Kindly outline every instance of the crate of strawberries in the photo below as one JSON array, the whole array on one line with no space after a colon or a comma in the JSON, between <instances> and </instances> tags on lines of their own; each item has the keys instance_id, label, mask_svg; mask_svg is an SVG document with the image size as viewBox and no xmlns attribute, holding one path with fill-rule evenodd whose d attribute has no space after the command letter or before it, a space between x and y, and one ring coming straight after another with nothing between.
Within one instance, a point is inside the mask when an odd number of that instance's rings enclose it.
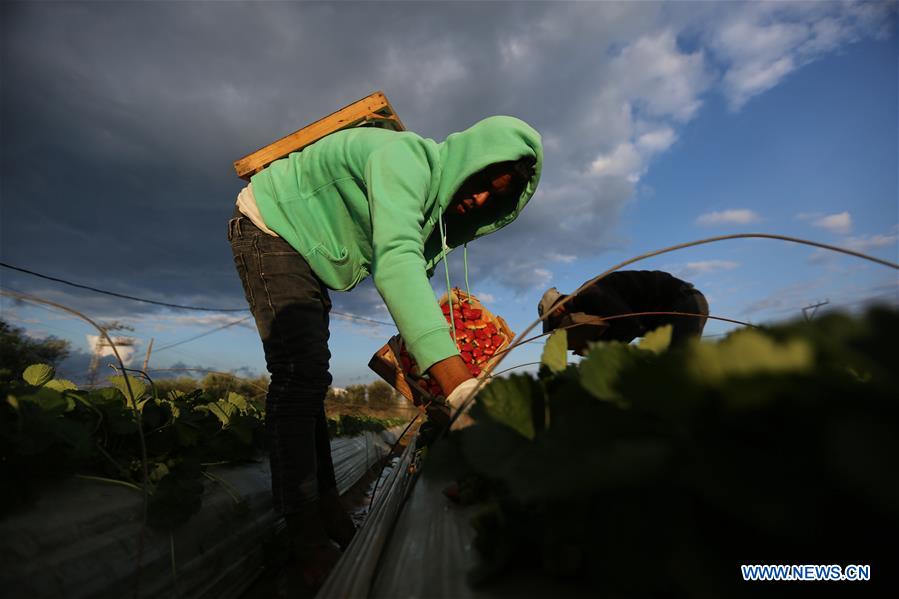
<instances>
[{"instance_id":1,"label":"crate of strawberries","mask_svg":"<svg viewBox=\"0 0 899 599\"><path fill-rule=\"evenodd\" d=\"M502 318L494 315L474 296L455 288L438 301L446 320L451 323L450 335L455 330L455 340L461 356L473 377L483 377L490 371L502 352L508 347L515 335ZM376 352L369 364L372 369L416 405L443 399L443 393L436 381L419 369L413 357L407 350L401 337L397 334Z\"/></svg>"}]
</instances>

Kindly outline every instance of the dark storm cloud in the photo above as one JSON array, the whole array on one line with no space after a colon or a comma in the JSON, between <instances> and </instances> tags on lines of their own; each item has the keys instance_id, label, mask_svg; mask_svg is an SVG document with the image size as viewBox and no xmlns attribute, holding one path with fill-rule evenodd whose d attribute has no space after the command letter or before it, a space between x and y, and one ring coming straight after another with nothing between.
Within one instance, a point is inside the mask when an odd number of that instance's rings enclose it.
<instances>
[{"instance_id":1,"label":"dark storm cloud","mask_svg":"<svg viewBox=\"0 0 899 599\"><path fill-rule=\"evenodd\" d=\"M241 183L231 171L232 160L375 89L385 89L409 128L438 139L495 112L509 112L551 129L564 97L584 97L583 89L593 85L573 63L564 86L536 76L571 50L570 31L532 31L549 9L540 5L407 4L351 5L268 3L190 3L45 3L4 5L3 78L3 261L118 292L174 302L226 307L241 306L243 301L232 267L223 229ZM95 296L4 271L3 282L21 290L67 297L72 304L109 314L154 308ZM351 296L334 294L338 308L376 316L379 300L369 285ZM532 35L548 39L546 51L512 67L503 53L515 52L516 34L525 41Z\"/></svg>"},{"instance_id":2,"label":"dark storm cloud","mask_svg":"<svg viewBox=\"0 0 899 599\"><path fill-rule=\"evenodd\" d=\"M438 140L491 114L513 114L531 123L545 136L546 166L539 193L520 219L498 235L479 241L475 271L520 292L542 284L557 255L590 256L607 248L619 209L633 196L634 183L654 153L664 150L677 132L665 137L665 125L687 121L710 83L703 52L681 48L683 31L702 40L698 24L722 11L706 4L680 6L651 3L507 3L63 2L9 3L2 4L2 168L2 216L0 252L4 261L117 292L184 304L240 308L244 301L225 237L225 225L242 184L230 165L236 159L375 90L384 90L409 129ZM76 292L4 270L2 283L20 290L64 295L73 306L109 314L154 310L150 307ZM335 308L387 320L375 290L368 284L350 294L334 294ZM528 251L527 269L520 258L523 245Z\"/></svg>"}]
</instances>

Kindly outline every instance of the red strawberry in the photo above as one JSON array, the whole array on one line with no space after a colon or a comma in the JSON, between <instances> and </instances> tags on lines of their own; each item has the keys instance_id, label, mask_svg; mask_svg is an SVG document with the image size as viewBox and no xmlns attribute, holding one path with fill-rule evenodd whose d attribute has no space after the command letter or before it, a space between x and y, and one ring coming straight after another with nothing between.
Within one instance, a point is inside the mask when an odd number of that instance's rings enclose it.
<instances>
[{"instance_id":1,"label":"red strawberry","mask_svg":"<svg viewBox=\"0 0 899 599\"><path fill-rule=\"evenodd\" d=\"M457 330L464 329L465 325L463 321L459 319L454 319L454 323L455 327Z\"/></svg>"},{"instance_id":2,"label":"red strawberry","mask_svg":"<svg viewBox=\"0 0 899 599\"><path fill-rule=\"evenodd\" d=\"M504 340L503 336L497 335L493 335L492 340L492 344L497 347L501 346Z\"/></svg>"},{"instance_id":3,"label":"red strawberry","mask_svg":"<svg viewBox=\"0 0 899 599\"><path fill-rule=\"evenodd\" d=\"M483 350L479 347L475 347L471 355L475 358L479 358L484 354Z\"/></svg>"},{"instance_id":4,"label":"red strawberry","mask_svg":"<svg viewBox=\"0 0 899 599\"><path fill-rule=\"evenodd\" d=\"M486 329L488 333L488 334L493 335L497 334L497 329L495 324L491 323L487 323Z\"/></svg>"},{"instance_id":5,"label":"red strawberry","mask_svg":"<svg viewBox=\"0 0 899 599\"><path fill-rule=\"evenodd\" d=\"M473 349L473 345L470 343L462 343L460 347L460 350L464 352L471 352Z\"/></svg>"},{"instance_id":6,"label":"red strawberry","mask_svg":"<svg viewBox=\"0 0 899 599\"><path fill-rule=\"evenodd\" d=\"M476 320L481 319L482 311L478 309L471 309L463 308L463 314L466 320Z\"/></svg>"},{"instance_id":7,"label":"red strawberry","mask_svg":"<svg viewBox=\"0 0 899 599\"><path fill-rule=\"evenodd\" d=\"M475 335L478 340L485 340L489 338L489 335L483 329L479 329L475 331Z\"/></svg>"},{"instance_id":8,"label":"red strawberry","mask_svg":"<svg viewBox=\"0 0 899 599\"><path fill-rule=\"evenodd\" d=\"M472 359L472 353L471 353L467 351L462 351L460 355L464 362L469 363L471 363Z\"/></svg>"},{"instance_id":9,"label":"red strawberry","mask_svg":"<svg viewBox=\"0 0 899 599\"><path fill-rule=\"evenodd\" d=\"M474 364L470 364L469 363L468 368L473 377L477 377L481 372L481 368L478 366Z\"/></svg>"},{"instance_id":10,"label":"red strawberry","mask_svg":"<svg viewBox=\"0 0 899 599\"><path fill-rule=\"evenodd\" d=\"M449 499L455 503L460 503L461 499L459 487L458 483L454 482L442 490L442 493Z\"/></svg>"},{"instance_id":11,"label":"red strawberry","mask_svg":"<svg viewBox=\"0 0 899 599\"><path fill-rule=\"evenodd\" d=\"M441 307L442 312L446 315L448 315L450 312L450 308L448 304L442 304Z\"/></svg>"}]
</instances>

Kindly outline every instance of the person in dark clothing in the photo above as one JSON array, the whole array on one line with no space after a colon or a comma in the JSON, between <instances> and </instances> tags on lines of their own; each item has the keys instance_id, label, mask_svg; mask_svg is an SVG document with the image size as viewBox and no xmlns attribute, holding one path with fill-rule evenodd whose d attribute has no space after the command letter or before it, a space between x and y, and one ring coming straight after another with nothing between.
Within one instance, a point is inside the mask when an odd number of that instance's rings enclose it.
<instances>
[{"instance_id":1,"label":"person in dark clothing","mask_svg":"<svg viewBox=\"0 0 899 599\"><path fill-rule=\"evenodd\" d=\"M703 294L691 284L662 271L616 271L586 288L561 307L553 307L569 296L559 293L556 288L549 289L543 296L538 306L538 314L542 317L549 309L551 313L543 322L544 334L573 322L573 315L582 314L604 318L624 314L648 312L681 312L703 316L659 315L646 315L618 318L605 321L602 326L580 326L569 329L569 348L582 356L590 341L615 341L628 342L666 324L672 325L672 346L683 345L688 339L701 337L708 315L708 304Z\"/></svg>"}]
</instances>

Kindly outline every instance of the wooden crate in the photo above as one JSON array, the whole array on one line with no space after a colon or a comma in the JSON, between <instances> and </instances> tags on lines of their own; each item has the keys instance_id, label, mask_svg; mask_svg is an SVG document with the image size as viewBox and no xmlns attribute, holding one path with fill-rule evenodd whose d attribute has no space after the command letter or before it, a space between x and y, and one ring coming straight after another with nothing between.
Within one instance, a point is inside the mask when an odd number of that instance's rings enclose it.
<instances>
[{"instance_id":1,"label":"wooden crate","mask_svg":"<svg viewBox=\"0 0 899 599\"><path fill-rule=\"evenodd\" d=\"M399 335L393 337L373 355L367 366L416 406L422 405L433 399L429 392L415 380L407 378L400 364L394 349L399 341Z\"/></svg>"},{"instance_id":2,"label":"wooden crate","mask_svg":"<svg viewBox=\"0 0 899 599\"><path fill-rule=\"evenodd\" d=\"M403 132L405 128L383 92L378 91L268 145L234 162L234 167L239 177L248 181L253 174L257 173L274 161L285 157L290 153L298 151L330 134L340 130L363 125L375 126Z\"/></svg>"},{"instance_id":3,"label":"wooden crate","mask_svg":"<svg viewBox=\"0 0 899 599\"><path fill-rule=\"evenodd\" d=\"M401 394L416 405L421 405L435 399L424 386L414 379L406 376L400 364L399 357L403 341L399 335L395 335L374 354L368 365L377 374ZM499 331L505 338L504 342L496 349L496 353L484 365L482 372L477 378L485 378L500 359L500 355L510 344L515 335L503 318L493 314L472 295L470 305L474 309L482 310L482 319L493 322ZM468 296L463 290L453 288L453 305L464 303L468 304ZM439 301L440 306L448 301L448 293L444 295Z\"/></svg>"}]
</instances>

